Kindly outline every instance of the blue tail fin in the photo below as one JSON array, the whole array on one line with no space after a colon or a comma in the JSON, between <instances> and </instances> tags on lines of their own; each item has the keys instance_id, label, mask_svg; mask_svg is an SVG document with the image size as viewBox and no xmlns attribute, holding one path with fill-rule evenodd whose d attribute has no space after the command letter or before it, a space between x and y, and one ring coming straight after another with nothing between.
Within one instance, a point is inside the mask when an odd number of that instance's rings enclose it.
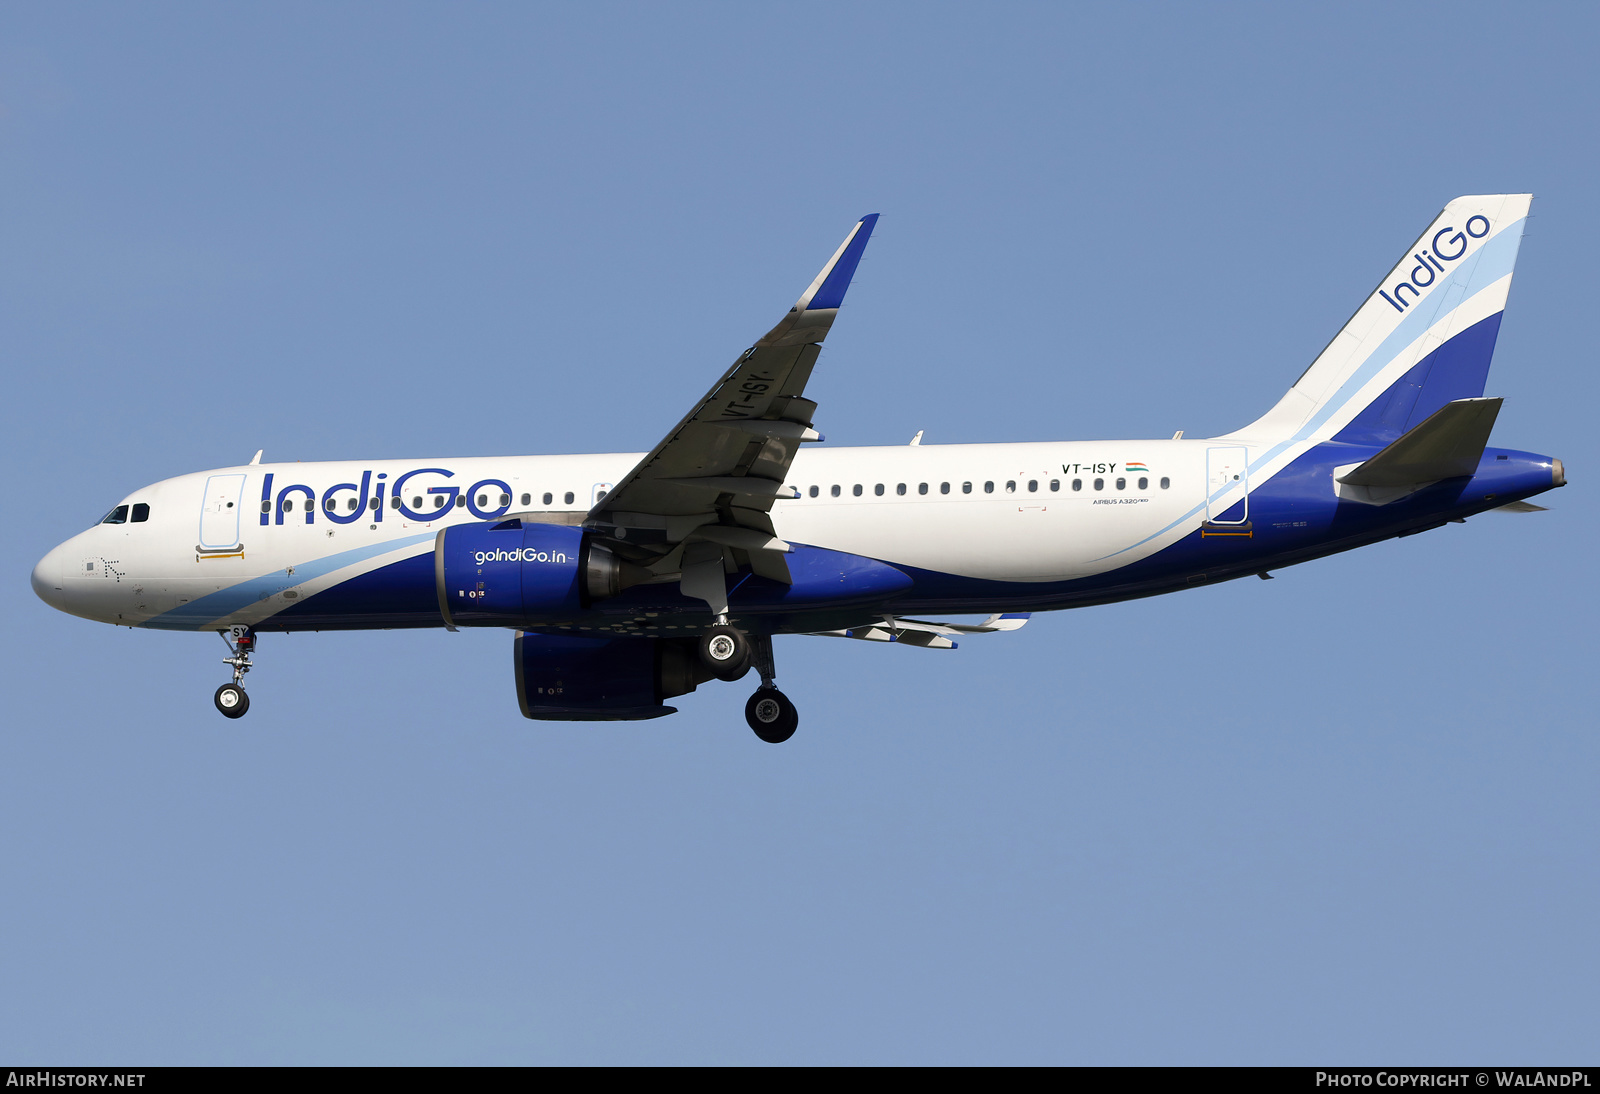
<instances>
[{"instance_id":1,"label":"blue tail fin","mask_svg":"<svg viewBox=\"0 0 1600 1094\"><path fill-rule=\"evenodd\" d=\"M1452 401L1482 396L1532 195L1467 196L1452 200L1273 410L1251 425L1229 436L1278 444L1330 440L1386 445Z\"/></svg>"}]
</instances>

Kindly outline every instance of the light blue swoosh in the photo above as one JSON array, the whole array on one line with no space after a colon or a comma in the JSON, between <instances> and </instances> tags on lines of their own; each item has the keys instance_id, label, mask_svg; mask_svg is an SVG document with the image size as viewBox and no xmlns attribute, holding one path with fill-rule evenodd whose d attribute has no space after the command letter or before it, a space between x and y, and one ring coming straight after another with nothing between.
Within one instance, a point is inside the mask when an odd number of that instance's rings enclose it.
<instances>
[{"instance_id":1,"label":"light blue swoosh","mask_svg":"<svg viewBox=\"0 0 1600 1094\"><path fill-rule=\"evenodd\" d=\"M196 599L175 609L153 617L139 625L146 628L190 630L202 629L205 624L228 616L289 586L319 577L364 560L396 551L436 537L437 532L428 532L332 554L294 565L292 577L279 569Z\"/></svg>"},{"instance_id":2,"label":"light blue swoosh","mask_svg":"<svg viewBox=\"0 0 1600 1094\"><path fill-rule=\"evenodd\" d=\"M1393 361L1394 357L1436 323L1514 270L1526 218L1507 226L1464 261L1426 299L1415 304L1392 333L1370 354L1364 363L1313 414L1293 436L1277 444L1249 464L1248 471L1252 473L1294 445L1309 438L1334 415L1343 410L1364 386ZM1205 507L1202 503L1156 532L1128 546L1094 560L1101 561L1135 549L1188 522ZM1457 288L1457 302L1447 313L1438 313ZM1428 311L1421 310L1430 302L1434 307Z\"/></svg>"}]
</instances>

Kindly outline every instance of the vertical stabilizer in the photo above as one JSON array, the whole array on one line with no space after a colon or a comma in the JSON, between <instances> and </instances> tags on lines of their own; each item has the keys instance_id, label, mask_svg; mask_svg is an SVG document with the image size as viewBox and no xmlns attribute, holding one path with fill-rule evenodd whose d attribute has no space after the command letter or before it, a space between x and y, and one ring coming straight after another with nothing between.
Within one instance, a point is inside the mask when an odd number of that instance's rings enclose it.
<instances>
[{"instance_id":1,"label":"vertical stabilizer","mask_svg":"<svg viewBox=\"0 0 1600 1094\"><path fill-rule=\"evenodd\" d=\"M1448 204L1277 405L1263 417L1229 437L1282 449L1282 445L1336 439L1366 444L1387 444L1450 402L1482 395L1532 195L1461 196Z\"/></svg>"}]
</instances>

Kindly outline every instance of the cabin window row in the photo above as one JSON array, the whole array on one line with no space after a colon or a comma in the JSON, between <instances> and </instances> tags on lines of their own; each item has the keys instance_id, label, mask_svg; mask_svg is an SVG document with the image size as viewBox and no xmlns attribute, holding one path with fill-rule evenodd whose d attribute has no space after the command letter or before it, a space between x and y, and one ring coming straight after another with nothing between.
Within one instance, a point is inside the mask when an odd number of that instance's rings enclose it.
<instances>
[{"instance_id":1,"label":"cabin window row","mask_svg":"<svg viewBox=\"0 0 1600 1094\"><path fill-rule=\"evenodd\" d=\"M479 509L488 509L492 503L504 508L511 505L511 495L502 492L497 494L481 493L475 498ZM330 496L324 500L324 508L330 512L338 511L339 500ZM410 500L412 510L421 510L424 506L424 496L415 494ZM349 497L343 500L346 511L353 512L358 509L358 498ZM444 508L446 501L445 495L433 495L432 508L436 510ZM282 498L281 507L284 512L294 511L296 502L291 498ZM521 493L520 504L525 507L533 505L533 493ZM542 504L548 506L554 504L555 494L550 491L542 494ZM456 509L467 506L467 497L458 494L453 502ZM575 500L575 492L567 491L562 496L563 504L572 505ZM301 503L305 512L314 512L315 502L308 498ZM377 510L381 504L380 498L371 498L367 506L372 510ZM397 510L401 507L402 499L397 496L390 499L390 507ZM262 501L261 512L265 514L272 512L272 501ZM121 519L114 521L108 516L105 523L121 523Z\"/></svg>"},{"instance_id":2,"label":"cabin window row","mask_svg":"<svg viewBox=\"0 0 1600 1094\"><path fill-rule=\"evenodd\" d=\"M1091 489L1097 491L1106 490L1108 480L1102 476L1091 480ZM1136 490L1144 491L1150 489L1150 479L1144 475L1134 480ZM1041 480L1031 479L1025 482L1025 492L1036 493L1041 490ZM1019 480L1006 480L1002 486L1005 493L1017 493L1019 488ZM1116 490L1128 490L1130 481L1127 477L1116 477L1112 481ZM1075 478L1070 481L1070 491L1081 492L1085 487L1085 479ZM1058 492L1062 489L1063 479L1049 479L1047 492ZM897 483L894 487L895 496L906 496L909 491L908 483ZM991 480L982 482L982 492L988 494L996 493L996 482ZM974 491L974 481L960 482L960 493L971 495ZM844 488L836 483L827 489L830 497L842 497ZM952 492L952 482L940 482L937 493L945 496ZM872 486L873 496L885 496L887 484L879 483ZM916 485L916 494L923 495L930 494L930 483L923 482ZM811 485L806 492L812 499L821 496L823 487ZM864 484L855 484L850 488L851 496L860 497L864 494ZM1170 477L1160 477L1159 489L1170 489ZM801 496L797 489L796 496Z\"/></svg>"}]
</instances>

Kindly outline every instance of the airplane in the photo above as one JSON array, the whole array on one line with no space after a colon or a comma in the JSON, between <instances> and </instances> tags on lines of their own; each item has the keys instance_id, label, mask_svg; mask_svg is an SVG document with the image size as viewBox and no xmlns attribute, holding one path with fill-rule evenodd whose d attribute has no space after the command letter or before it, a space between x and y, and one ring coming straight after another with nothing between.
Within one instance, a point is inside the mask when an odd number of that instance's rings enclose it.
<instances>
[{"instance_id":1,"label":"airplane","mask_svg":"<svg viewBox=\"0 0 1600 1094\"><path fill-rule=\"evenodd\" d=\"M174 477L131 492L97 524L52 549L31 572L34 592L55 609L111 625L222 634L233 675L213 696L220 713L238 719L250 706L243 684L261 633L409 627L510 629L518 705L533 720L641 720L676 712L664 702L709 681L760 675L745 717L762 742L788 741L798 726L798 709L775 685L774 636L800 633L953 650L959 637L1017 630L1032 613L1124 601L1247 577L1496 510L1537 511L1526 499L1566 484L1560 459L1487 445L1502 400L1483 394L1532 195L1464 196L1451 201L1281 399L1250 425L1214 438L931 445L825 447L805 388L879 216L863 216L785 317L741 355L650 452L305 463L250 463ZM943 614L985 617L977 622L939 622Z\"/></svg>"}]
</instances>

